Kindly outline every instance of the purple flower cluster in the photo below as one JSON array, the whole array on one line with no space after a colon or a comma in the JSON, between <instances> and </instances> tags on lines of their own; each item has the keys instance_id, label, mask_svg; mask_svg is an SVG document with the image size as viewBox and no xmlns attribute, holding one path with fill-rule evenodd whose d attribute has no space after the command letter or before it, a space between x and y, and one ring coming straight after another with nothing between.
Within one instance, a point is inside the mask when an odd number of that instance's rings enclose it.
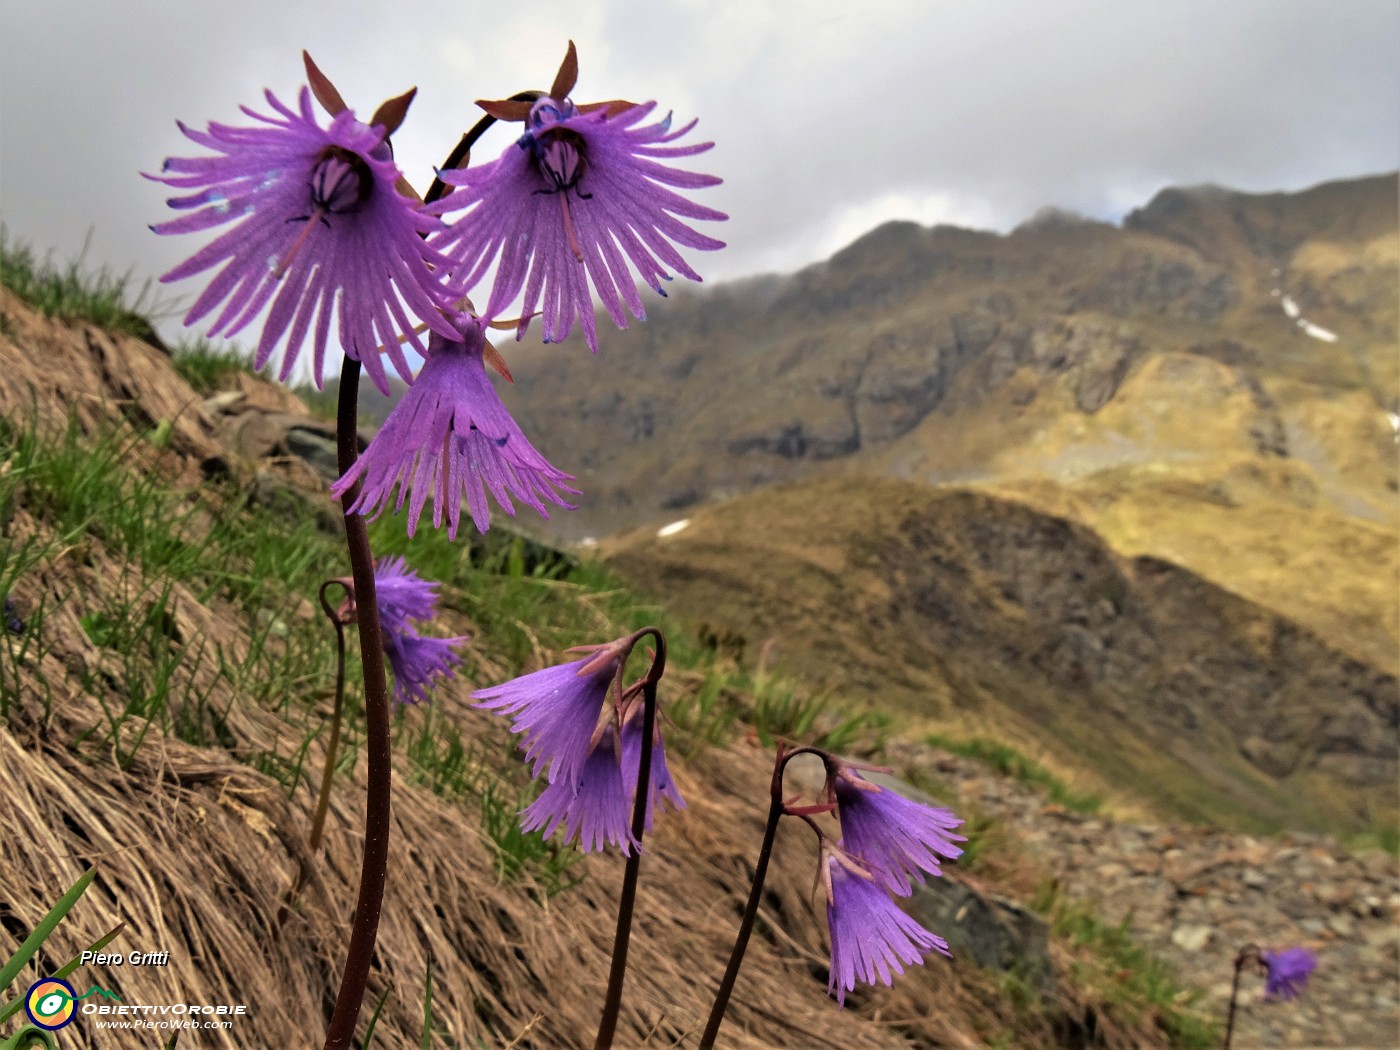
<instances>
[{"instance_id":1,"label":"purple flower cluster","mask_svg":"<svg viewBox=\"0 0 1400 1050\"><path fill-rule=\"evenodd\" d=\"M480 708L509 717L533 776L546 778L545 790L523 811L521 829L551 835L561 824L566 830L565 843L576 841L585 852L599 850L611 843L627 854L639 846L631 831L631 813L639 778L642 732L640 728L641 709L634 690L620 691L623 654L613 646L602 646L583 659L546 668L474 693ZM647 797L645 830L651 830L654 809L663 799L677 809L686 806L668 771L658 729L654 739Z\"/></svg>"},{"instance_id":2,"label":"purple flower cluster","mask_svg":"<svg viewBox=\"0 0 1400 1050\"><path fill-rule=\"evenodd\" d=\"M245 108L254 126L211 125L203 132L180 125L183 134L213 155L168 159L156 180L181 191L167 203L187 215L152 227L160 235L227 229L160 279L172 281L215 270L184 320L191 325L213 314L209 335L233 336L266 312L254 359L261 369L282 344L281 379L290 377L305 340L312 339L313 377L319 386L332 323L344 354L362 364L380 391L390 392L381 354L412 387L359 464L336 484L338 494L365 480L355 512L378 515L398 485L397 508L409 499L411 533L429 493L434 497L434 524L457 532L463 495L479 530L489 526L488 494L510 514L517 500L545 515L547 502L565 508L570 476L552 467L526 440L484 377L482 327L524 294L519 336L538 307L546 343L565 338L577 319L596 351L593 291L618 327L645 316L632 270L659 292L672 271L700 280L676 246L711 251L723 243L694 230L688 222L727 218L678 194L716 184L717 178L678 169L673 161L705 151L710 143L678 144L694 123L673 132L668 119L646 124L656 104L611 103L577 106L567 97L577 72L572 48L550 94L530 103L482 104L525 123L525 131L495 162L438 173L455 191L431 204L420 201L395 163L389 139L407 111L412 92L382 105L369 126L359 121L308 57L312 89L302 88L295 110L267 92L271 116ZM471 314L466 295L497 265L495 280L480 321ZM427 359L415 382L404 349L405 342ZM312 92L333 115L324 127L312 109ZM450 227L442 217L461 212Z\"/></svg>"},{"instance_id":3,"label":"purple flower cluster","mask_svg":"<svg viewBox=\"0 0 1400 1050\"><path fill-rule=\"evenodd\" d=\"M906 964L919 964L928 950L950 955L947 941L928 931L903 912L893 898L911 894L914 881L941 874L941 860L960 857L962 836L953 832L963 821L947 810L916 803L865 778L848 764L833 758L834 770L828 777L827 799L835 802L842 833L841 843L824 849L821 875L826 888L831 949L829 988L841 1005L858 980L873 984L877 979L888 986Z\"/></svg>"},{"instance_id":4,"label":"purple flower cluster","mask_svg":"<svg viewBox=\"0 0 1400 1050\"><path fill-rule=\"evenodd\" d=\"M460 659L454 648L469 639L462 637L440 639L420 635L410 621L428 621L436 614L438 584L424 580L409 568L401 557L388 557L379 563L375 571L376 602L379 614L383 647L394 676L394 699L400 703L416 703L427 699L427 691L435 679L451 676Z\"/></svg>"}]
</instances>

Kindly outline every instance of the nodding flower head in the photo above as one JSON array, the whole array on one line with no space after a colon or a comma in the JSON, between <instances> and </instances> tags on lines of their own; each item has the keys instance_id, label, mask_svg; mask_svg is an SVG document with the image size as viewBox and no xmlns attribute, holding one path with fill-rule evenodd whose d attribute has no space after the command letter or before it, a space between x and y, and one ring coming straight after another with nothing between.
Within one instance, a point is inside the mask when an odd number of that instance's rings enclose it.
<instances>
[{"instance_id":1,"label":"nodding flower head","mask_svg":"<svg viewBox=\"0 0 1400 1050\"><path fill-rule=\"evenodd\" d=\"M452 336L456 298L441 283L447 260L427 246L424 238L444 225L417 201L400 193L401 175L392 158L385 124L366 125L342 108L324 128L313 113L310 90L303 87L296 110L266 92L272 116L243 108L258 125L237 127L214 123L203 132L179 125L185 136L214 155L166 160L161 175L148 177L184 192L167 203L188 215L151 227L158 234L193 233L234 224L160 279L167 283L218 268L184 319L191 326L221 306L208 333L232 337L269 306L255 354L255 365L261 369L286 337L279 379L289 379L306 338L313 337L313 378L319 387L332 317L336 318L339 342L346 355L361 362L381 392L389 393L379 348L406 381L412 376L400 344L401 335L421 353L425 349L410 314L443 336ZM393 126L407 107L405 96Z\"/></svg>"},{"instance_id":2,"label":"nodding flower head","mask_svg":"<svg viewBox=\"0 0 1400 1050\"><path fill-rule=\"evenodd\" d=\"M1292 1000L1300 996L1317 964L1316 956L1306 948L1299 946L1276 952L1266 949L1260 952L1259 957L1267 972L1264 999Z\"/></svg>"},{"instance_id":3,"label":"nodding flower head","mask_svg":"<svg viewBox=\"0 0 1400 1050\"><path fill-rule=\"evenodd\" d=\"M829 995L834 993L842 1006L847 993L854 989L857 980L873 984L877 979L889 987L895 974L903 974L905 965L921 965L925 953L931 950L950 955L946 941L928 931L902 911L879 881L839 846L823 842L821 880L825 888L831 946L829 980Z\"/></svg>"},{"instance_id":4,"label":"nodding flower head","mask_svg":"<svg viewBox=\"0 0 1400 1050\"><path fill-rule=\"evenodd\" d=\"M411 621L428 622L436 615L439 584L422 579L401 557L389 557L378 561L374 572L375 602L379 617L382 646L394 676L394 699L400 703L418 703L428 698L428 689L438 680L450 677L461 660L456 648L470 639L464 636L443 639L421 635ZM337 581L345 587L347 597L337 616L342 623L349 622L357 609L353 578L343 578Z\"/></svg>"},{"instance_id":5,"label":"nodding flower head","mask_svg":"<svg viewBox=\"0 0 1400 1050\"><path fill-rule=\"evenodd\" d=\"M924 881L924 874L941 875L940 858L956 859L963 851L956 843L965 841L965 837L954 832L964 822L949 810L921 804L860 776L852 766L837 759L838 767L830 781L840 821L843 846L891 892L906 896L912 891L912 880Z\"/></svg>"},{"instance_id":6,"label":"nodding flower head","mask_svg":"<svg viewBox=\"0 0 1400 1050\"><path fill-rule=\"evenodd\" d=\"M472 168L439 172L441 180L457 189L432 207L435 213L466 212L446 230L432 237L432 246L454 258L452 287L463 295L479 282L500 258L484 317L498 318L524 290L520 336L541 302L544 342L563 341L578 319L591 350L598 346L589 281L615 326L628 327L624 305L638 320L646 317L630 268L660 295L673 270L697 282L701 277L685 262L676 246L710 251L724 244L693 229L690 220L726 220L726 214L695 203L681 193L719 184L720 178L674 168L673 160L707 151L713 143L677 144L694 126L694 121L672 132L670 118L644 124L657 105L614 102L577 106L567 97L574 80L561 72L549 94L528 103L481 103L491 114L524 122L524 132L497 160Z\"/></svg>"},{"instance_id":7,"label":"nodding flower head","mask_svg":"<svg viewBox=\"0 0 1400 1050\"><path fill-rule=\"evenodd\" d=\"M566 829L565 845L577 839L583 852L598 851L608 844L618 846L626 854L640 847L630 828L632 794L627 788L616 729L609 727L590 750L573 777L553 779L536 800L522 812L521 829L527 831L539 830L547 838L562 823Z\"/></svg>"},{"instance_id":8,"label":"nodding flower head","mask_svg":"<svg viewBox=\"0 0 1400 1050\"><path fill-rule=\"evenodd\" d=\"M548 667L472 694L480 708L511 717L511 731L522 736L521 747L535 777L546 771L550 783L576 782L599 737L604 709L610 690L616 691L622 661L602 647L595 655L564 664Z\"/></svg>"},{"instance_id":9,"label":"nodding flower head","mask_svg":"<svg viewBox=\"0 0 1400 1050\"><path fill-rule=\"evenodd\" d=\"M350 510L377 518L390 504L397 487L396 512L408 501L407 533L412 537L428 497L432 497L434 527L447 520L449 537L456 538L464 496L472 519L480 533L490 528L489 494L509 514L514 515L513 497L549 517L545 502L572 509L561 493L577 493L566 484L573 477L551 466L526 438L505 407L484 370L484 331L476 319L464 319L458 337L448 340L434 332L420 374L391 412L363 455L330 489L339 498L363 478L364 486Z\"/></svg>"},{"instance_id":10,"label":"nodding flower head","mask_svg":"<svg viewBox=\"0 0 1400 1050\"><path fill-rule=\"evenodd\" d=\"M663 800L675 809L686 809L686 803L670 774L659 724L654 727L648 793L645 812L644 832L651 833L653 826L654 811ZM643 733L643 712L638 704L624 716L621 731L621 762L626 794L629 799L634 796L639 778Z\"/></svg>"}]
</instances>

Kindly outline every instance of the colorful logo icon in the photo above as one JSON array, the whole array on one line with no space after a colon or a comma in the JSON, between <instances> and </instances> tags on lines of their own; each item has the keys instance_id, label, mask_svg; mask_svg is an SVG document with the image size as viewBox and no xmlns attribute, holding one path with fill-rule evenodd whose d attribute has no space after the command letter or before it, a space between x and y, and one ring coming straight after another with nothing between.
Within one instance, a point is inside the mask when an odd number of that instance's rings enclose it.
<instances>
[{"instance_id":1,"label":"colorful logo icon","mask_svg":"<svg viewBox=\"0 0 1400 1050\"><path fill-rule=\"evenodd\" d=\"M54 1031L63 1028L72 1022L76 1014L75 1003L77 997L72 987L65 981L55 978L48 978L39 981L30 986L25 998L25 1008L30 1020L35 1026L48 1031Z\"/></svg>"}]
</instances>

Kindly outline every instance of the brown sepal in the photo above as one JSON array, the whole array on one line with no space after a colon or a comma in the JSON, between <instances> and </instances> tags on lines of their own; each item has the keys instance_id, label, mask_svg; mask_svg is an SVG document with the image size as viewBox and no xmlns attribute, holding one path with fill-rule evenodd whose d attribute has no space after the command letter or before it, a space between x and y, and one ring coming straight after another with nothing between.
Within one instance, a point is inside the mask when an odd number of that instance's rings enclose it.
<instances>
[{"instance_id":1,"label":"brown sepal","mask_svg":"<svg viewBox=\"0 0 1400 1050\"><path fill-rule=\"evenodd\" d=\"M509 383L513 384L513 377L505 360L497 349L489 341L485 341L483 349L484 362L491 367Z\"/></svg>"},{"instance_id":2,"label":"brown sepal","mask_svg":"<svg viewBox=\"0 0 1400 1050\"><path fill-rule=\"evenodd\" d=\"M406 116L408 109L416 94L416 86L399 96L387 100L378 107L370 121L371 126L384 126L386 139L397 131Z\"/></svg>"},{"instance_id":3,"label":"brown sepal","mask_svg":"<svg viewBox=\"0 0 1400 1050\"><path fill-rule=\"evenodd\" d=\"M612 100L604 102L589 103L576 107L581 114L591 113L606 108L608 117L614 117L636 106L638 104L625 100Z\"/></svg>"},{"instance_id":4,"label":"brown sepal","mask_svg":"<svg viewBox=\"0 0 1400 1050\"><path fill-rule=\"evenodd\" d=\"M349 108L340 93L314 62L308 52L304 50L303 55L304 64L312 94L332 118Z\"/></svg>"},{"instance_id":5,"label":"brown sepal","mask_svg":"<svg viewBox=\"0 0 1400 1050\"><path fill-rule=\"evenodd\" d=\"M556 75L549 93L550 97L561 101L568 96L575 86L578 75L578 64L576 48L570 39L567 52Z\"/></svg>"},{"instance_id":6,"label":"brown sepal","mask_svg":"<svg viewBox=\"0 0 1400 1050\"><path fill-rule=\"evenodd\" d=\"M423 199L416 189L415 189L401 173L397 178L395 184L396 190L403 196L418 203L423 203Z\"/></svg>"},{"instance_id":7,"label":"brown sepal","mask_svg":"<svg viewBox=\"0 0 1400 1050\"><path fill-rule=\"evenodd\" d=\"M516 122L524 122L528 117L532 103L508 100L478 100L476 104L488 114L498 120Z\"/></svg>"}]
</instances>

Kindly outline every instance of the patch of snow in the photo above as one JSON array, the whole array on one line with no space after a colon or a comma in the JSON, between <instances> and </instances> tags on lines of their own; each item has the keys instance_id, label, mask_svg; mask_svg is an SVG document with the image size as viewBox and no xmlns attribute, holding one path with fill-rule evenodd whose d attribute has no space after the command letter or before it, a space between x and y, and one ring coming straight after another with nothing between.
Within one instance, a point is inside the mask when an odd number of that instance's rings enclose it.
<instances>
[{"instance_id":1,"label":"patch of snow","mask_svg":"<svg viewBox=\"0 0 1400 1050\"><path fill-rule=\"evenodd\" d=\"M1295 300L1290 296L1283 296L1281 300L1281 305L1284 312L1290 319L1298 319L1301 315L1301 310Z\"/></svg>"},{"instance_id":2,"label":"patch of snow","mask_svg":"<svg viewBox=\"0 0 1400 1050\"><path fill-rule=\"evenodd\" d=\"M1400 443L1400 414L1392 412L1387 412L1386 416L1395 434L1396 440Z\"/></svg>"},{"instance_id":3,"label":"patch of snow","mask_svg":"<svg viewBox=\"0 0 1400 1050\"><path fill-rule=\"evenodd\" d=\"M1310 322L1300 321L1300 326L1306 334L1322 341L1330 343L1334 343L1338 341L1338 336L1329 330Z\"/></svg>"},{"instance_id":4,"label":"patch of snow","mask_svg":"<svg viewBox=\"0 0 1400 1050\"><path fill-rule=\"evenodd\" d=\"M666 525L659 529L657 533L658 537L663 538L675 535L687 528L690 523L690 519L682 519Z\"/></svg>"},{"instance_id":5,"label":"patch of snow","mask_svg":"<svg viewBox=\"0 0 1400 1050\"><path fill-rule=\"evenodd\" d=\"M587 549L598 547L598 541L596 537L592 536L584 536L577 542L577 546Z\"/></svg>"}]
</instances>

